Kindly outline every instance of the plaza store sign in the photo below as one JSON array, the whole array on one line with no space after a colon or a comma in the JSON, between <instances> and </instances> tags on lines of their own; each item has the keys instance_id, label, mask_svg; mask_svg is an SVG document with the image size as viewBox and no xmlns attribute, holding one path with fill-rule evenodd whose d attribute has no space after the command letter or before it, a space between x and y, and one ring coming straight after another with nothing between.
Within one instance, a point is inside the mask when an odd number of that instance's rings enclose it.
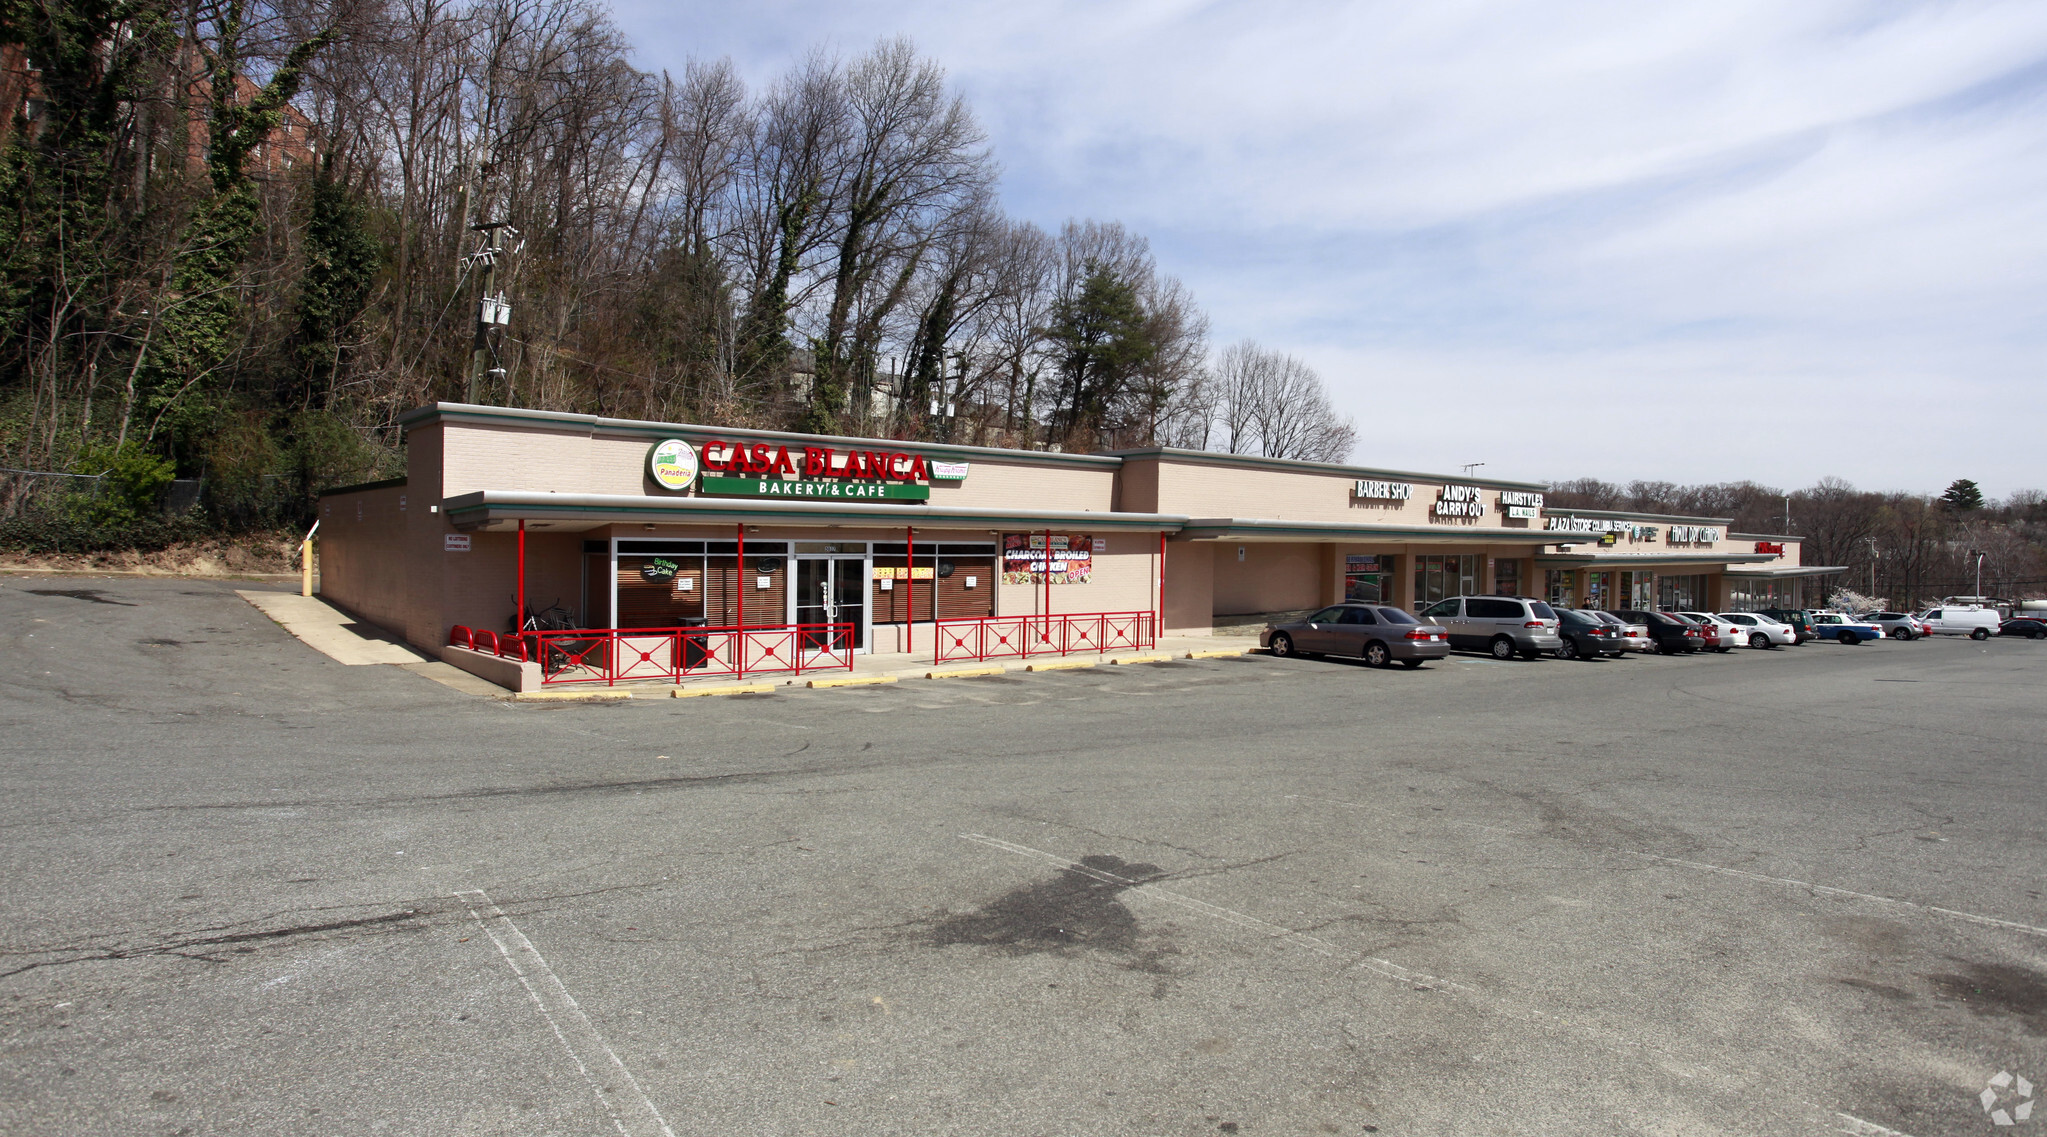
<instances>
[{"instance_id":1,"label":"plaza store sign","mask_svg":"<svg viewBox=\"0 0 2047 1137\"><path fill-rule=\"evenodd\" d=\"M1431 506L1431 514L1436 517L1455 517L1478 518L1486 516L1487 512L1481 487L1466 485L1446 485L1441 488L1438 500Z\"/></svg>"},{"instance_id":2,"label":"plaza store sign","mask_svg":"<svg viewBox=\"0 0 2047 1137\"><path fill-rule=\"evenodd\" d=\"M1658 533L1657 527L1605 519L1584 518L1566 515L1550 515L1545 522L1545 529L1554 532L1610 534L1626 536L1632 541L1654 541Z\"/></svg>"},{"instance_id":3,"label":"plaza store sign","mask_svg":"<svg viewBox=\"0 0 2047 1137\"><path fill-rule=\"evenodd\" d=\"M1499 505L1505 515L1509 518L1533 520L1539 517L1544 501L1544 494L1535 492L1511 491L1502 491L1499 495Z\"/></svg>"},{"instance_id":4,"label":"plaza store sign","mask_svg":"<svg viewBox=\"0 0 2047 1137\"><path fill-rule=\"evenodd\" d=\"M837 500L928 500L931 482L961 482L968 475L969 463L934 461L921 454L889 450L843 449L835 447L709 440L700 446L701 494Z\"/></svg>"}]
</instances>

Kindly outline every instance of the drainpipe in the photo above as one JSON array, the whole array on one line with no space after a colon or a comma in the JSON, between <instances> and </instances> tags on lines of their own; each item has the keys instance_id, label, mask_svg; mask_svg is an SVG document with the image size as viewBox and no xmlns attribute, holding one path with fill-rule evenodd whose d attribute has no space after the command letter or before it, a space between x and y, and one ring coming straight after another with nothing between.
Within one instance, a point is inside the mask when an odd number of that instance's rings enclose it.
<instances>
[{"instance_id":1,"label":"drainpipe","mask_svg":"<svg viewBox=\"0 0 2047 1137\"><path fill-rule=\"evenodd\" d=\"M526 521L521 519L518 526L517 547L517 610L515 616L515 634L523 635L526 618Z\"/></svg>"}]
</instances>

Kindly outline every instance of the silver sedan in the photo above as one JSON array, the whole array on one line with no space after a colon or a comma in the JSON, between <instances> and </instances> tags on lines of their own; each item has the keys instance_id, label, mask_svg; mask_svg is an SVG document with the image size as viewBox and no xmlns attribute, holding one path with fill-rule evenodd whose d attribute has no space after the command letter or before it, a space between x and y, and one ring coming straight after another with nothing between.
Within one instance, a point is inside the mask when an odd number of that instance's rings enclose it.
<instances>
[{"instance_id":1,"label":"silver sedan","mask_svg":"<svg viewBox=\"0 0 2047 1137\"><path fill-rule=\"evenodd\" d=\"M1397 659L1404 667L1415 668L1427 660L1444 658L1451 652L1445 628L1420 621L1397 607L1360 603L1346 603L1325 608L1300 621L1267 626L1260 634L1260 644L1277 657L1331 654L1356 656L1375 666L1388 666Z\"/></svg>"}]
</instances>

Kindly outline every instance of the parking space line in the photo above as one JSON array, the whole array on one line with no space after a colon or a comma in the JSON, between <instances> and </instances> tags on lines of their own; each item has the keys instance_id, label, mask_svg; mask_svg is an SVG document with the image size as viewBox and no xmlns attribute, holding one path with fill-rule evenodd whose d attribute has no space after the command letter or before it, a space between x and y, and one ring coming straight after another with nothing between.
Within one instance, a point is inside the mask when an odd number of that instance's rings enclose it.
<instances>
[{"instance_id":1,"label":"parking space line","mask_svg":"<svg viewBox=\"0 0 2047 1137\"><path fill-rule=\"evenodd\" d=\"M1756 881L1796 887L1827 895L1846 897L1899 906L1951 917L1980 925L2018 931L2033 935L2047 937L2047 928L1994 918L1933 905L1817 884L1790 878L1775 877L1747 871L1629 850L1614 850L1634 857Z\"/></svg>"},{"instance_id":2,"label":"parking space line","mask_svg":"<svg viewBox=\"0 0 2047 1137\"><path fill-rule=\"evenodd\" d=\"M1837 1131L1857 1137L1910 1137L1910 1135L1856 1117L1847 1113L1836 1111L1836 1117L1846 1123Z\"/></svg>"},{"instance_id":3,"label":"parking space line","mask_svg":"<svg viewBox=\"0 0 2047 1137\"><path fill-rule=\"evenodd\" d=\"M1973 923L2047 937L2047 928L1989 917L1950 908L1803 881L1625 849L1609 847L1605 851L1743 879L1804 889L1817 893L1903 907ZM1285 795L1287 799L1325 803L1349 808L1370 810L1417 823L1429 822L1472 828L1507 836L1533 840L1544 834L1518 831L1449 818L1425 819L1366 803L1303 795Z\"/></svg>"},{"instance_id":4,"label":"parking space line","mask_svg":"<svg viewBox=\"0 0 2047 1137\"><path fill-rule=\"evenodd\" d=\"M464 890L453 895L467 905L471 916L496 946L554 1032L620 1134L629 1137L656 1131L664 1137L676 1137L664 1117L527 937L483 890ZM639 1108L633 1108L630 1100L623 1112L613 1100L614 1091L593 1073L582 1053L599 1050L631 1090ZM638 1120L643 1110L653 1129ZM629 1127L625 1116L632 1116L638 1123ZM478 909L489 909L488 920Z\"/></svg>"},{"instance_id":5,"label":"parking space line","mask_svg":"<svg viewBox=\"0 0 2047 1137\"><path fill-rule=\"evenodd\" d=\"M960 834L962 838L1015 854L1035 858L1104 882L1125 886L1128 892L1173 904L1234 925L1254 931L1273 939L1291 942L1325 956L1335 957L1349 954L1324 940L1182 894L1082 864L1049 852L979 834ZM1412 970L1377 957L1357 957L1359 966L1385 977L1409 984L1470 994L1476 994L1475 989L1443 978Z\"/></svg>"}]
</instances>

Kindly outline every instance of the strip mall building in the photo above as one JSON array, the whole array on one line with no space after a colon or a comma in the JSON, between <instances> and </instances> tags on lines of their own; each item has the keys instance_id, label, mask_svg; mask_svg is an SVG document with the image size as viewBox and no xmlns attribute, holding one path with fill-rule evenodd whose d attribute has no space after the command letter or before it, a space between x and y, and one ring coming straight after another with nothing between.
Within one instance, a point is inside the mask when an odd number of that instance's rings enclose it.
<instances>
[{"instance_id":1,"label":"strip mall building","mask_svg":"<svg viewBox=\"0 0 2047 1137\"><path fill-rule=\"evenodd\" d=\"M409 470L405 479L327 492L319 504L321 592L330 601L431 651L447 644L451 627L511 629L522 572L529 607L561 606L585 629L852 623L858 651L903 651L909 619L1155 611L1165 634L1195 634L1352 597L1414 608L1457 594L1527 594L1578 607L1732 609L1806 605L1833 568L1801 566L1796 537L1727 532L1725 520L1546 508L1543 485L1167 449L1080 455L736 430L444 403L405 416Z\"/></svg>"}]
</instances>

